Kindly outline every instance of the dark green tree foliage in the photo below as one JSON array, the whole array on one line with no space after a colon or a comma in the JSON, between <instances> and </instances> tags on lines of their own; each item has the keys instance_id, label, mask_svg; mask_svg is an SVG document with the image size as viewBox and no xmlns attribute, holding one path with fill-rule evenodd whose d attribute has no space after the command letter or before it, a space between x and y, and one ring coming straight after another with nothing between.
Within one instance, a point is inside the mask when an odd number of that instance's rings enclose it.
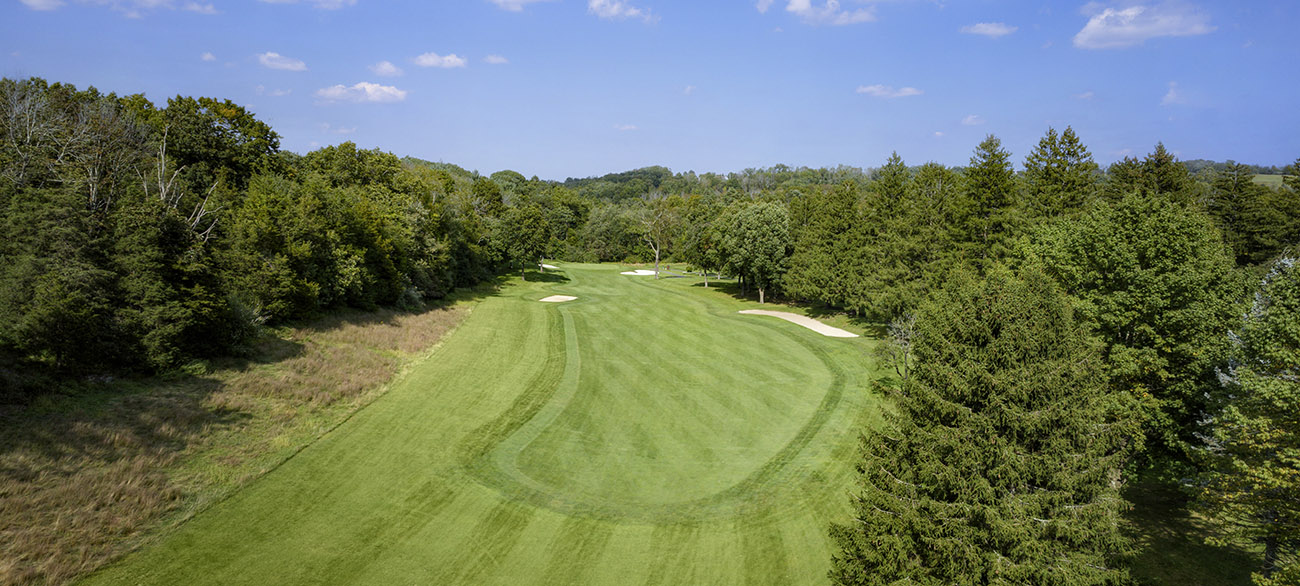
<instances>
[{"instance_id":1,"label":"dark green tree foliage","mask_svg":"<svg viewBox=\"0 0 1300 586\"><path fill-rule=\"evenodd\" d=\"M406 166L392 154L357 149L351 142L301 156L277 152L278 138L269 127L227 100L177 97L161 110L139 95L123 98L37 80L14 81L0 79L0 320L0 360L67 374L92 370L169 369L193 358L235 351L261 322L296 318L335 306L413 305L488 276L493 268L485 220L473 211L472 175L452 167Z\"/></svg>"},{"instance_id":2,"label":"dark green tree foliage","mask_svg":"<svg viewBox=\"0 0 1300 586\"><path fill-rule=\"evenodd\" d=\"M860 465L862 490L854 499L854 521L830 528L838 549L830 575L834 583L850 585L885 584L1024 584L1047 585L1118 584L1130 582L1121 562L1129 547L1121 533L1120 471L1125 458L1123 422L1112 420L1101 359L1083 324L1076 321L1067 298L1044 274L1030 269L1017 276L996 268L983 283L962 277L920 308L912 348L916 362L895 395L897 410L891 429L864 438Z\"/></svg>"},{"instance_id":3,"label":"dark green tree foliage","mask_svg":"<svg viewBox=\"0 0 1300 586\"><path fill-rule=\"evenodd\" d=\"M1266 219L1267 213L1260 209L1265 203L1263 199L1267 189L1254 182L1254 174L1248 166L1229 161L1224 169L1214 174L1205 206L1218 225L1225 239L1231 247L1238 264L1247 264L1264 260L1279 251L1260 248L1260 239L1255 233L1266 231L1271 227L1256 222Z\"/></svg>"},{"instance_id":4,"label":"dark green tree foliage","mask_svg":"<svg viewBox=\"0 0 1300 586\"><path fill-rule=\"evenodd\" d=\"M1032 152L1026 157L1023 179L1025 190L1023 205L1029 217L1051 218L1078 212L1093 198L1100 179L1100 172L1090 153L1069 126L1059 136L1054 128L1050 128Z\"/></svg>"},{"instance_id":5,"label":"dark green tree foliage","mask_svg":"<svg viewBox=\"0 0 1300 586\"><path fill-rule=\"evenodd\" d=\"M760 303L764 303L767 291L779 287L786 268L791 243L789 232L789 213L783 205L769 202L761 202L742 208L732 217L723 237L728 269L758 290Z\"/></svg>"},{"instance_id":6,"label":"dark green tree foliage","mask_svg":"<svg viewBox=\"0 0 1300 586\"><path fill-rule=\"evenodd\" d=\"M893 153L884 166L877 170L863 200L860 224L852 237L844 239L844 245L863 250L858 255L851 249L840 252L847 261L845 275L854 284L849 287L850 307L884 322L898 316L919 300L913 295L925 263L918 250L923 229L919 219L923 211L916 208L918 201L912 198L912 175L897 153Z\"/></svg>"},{"instance_id":7,"label":"dark green tree foliage","mask_svg":"<svg viewBox=\"0 0 1300 586\"><path fill-rule=\"evenodd\" d=\"M529 203L522 206L511 208L500 225L503 232L501 236L508 258L519 266L522 277L526 280L525 271L530 264L535 268L546 248L548 240L547 222L539 205Z\"/></svg>"},{"instance_id":8,"label":"dark green tree foliage","mask_svg":"<svg viewBox=\"0 0 1300 586\"><path fill-rule=\"evenodd\" d=\"M813 190L791 204L791 225L792 253L783 285L786 292L797 298L816 301L835 307L850 307L850 289L854 284L848 273L856 257L865 256L859 236L864 228L859 215L859 190L855 184L846 182L830 190Z\"/></svg>"},{"instance_id":9,"label":"dark green tree foliage","mask_svg":"<svg viewBox=\"0 0 1300 586\"><path fill-rule=\"evenodd\" d=\"M1229 255L1210 218L1196 208L1156 197L1131 195L1112 206L1100 206L1072 223L1061 223L1040 233L1032 247L1064 289L1079 301L1081 314L1103 340L1113 388L1138 398L1149 445L1156 453L1182 457L1196 430L1196 424L1209 405L1207 395L1215 387L1214 368L1226 351L1224 334L1236 311L1234 304L1242 292Z\"/></svg>"},{"instance_id":10,"label":"dark green tree foliage","mask_svg":"<svg viewBox=\"0 0 1300 586\"><path fill-rule=\"evenodd\" d=\"M57 368L79 372L84 369L104 367L124 358L120 345L122 338L115 320L116 274L101 267L103 240L95 236L104 232L98 217L86 214L84 201L79 193L61 189L29 188L11 193L0 216L0 256L4 261L0 266L0 345L48 360Z\"/></svg>"},{"instance_id":11,"label":"dark green tree foliage","mask_svg":"<svg viewBox=\"0 0 1300 586\"><path fill-rule=\"evenodd\" d=\"M592 210L588 220L577 232L583 249L579 260L594 262L625 261L642 262L645 248L641 243L634 221L625 210L615 205L597 205Z\"/></svg>"},{"instance_id":12,"label":"dark green tree foliage","mask_svg":"<svg viewBox=\"0 0 1300 586\"><path fill-rule=\"evenodd\" d=\"M970 204L967 228L966 244L971 250L968 256L978 267L987 267L992 260L1005 257L1014 226L1015 198L1016 184L1009 153L1001 147L1001 140L990 134L977 147L965 172L966 186Z\"/></svg>"},{"instance_id":13,"label":"dark green tree foliage","mask_svg":"<svg viewBox=\"0 0 1300 586\"><path fill-rule=\"evenodd\" d=\"M677 246L681 258L695 267L704 276L704 286L708 287L709 272L717 272L723 267L723 261L720 251L720 230L722 207L718 197L693 195L685 198L682 213L683 229L680 234L680 241Z\"/></svg>"},{"instance_id":14,"label":"dark green tree foliage","mask_svg":"<svg viewBox=\"0 0 1300 586\"><path fill-rule=\"evenodd\" d=\"M1199 501L1201 510L1220 531L1213 543L1232 544L1243 541L1263 547L1261 570L1255 577L1257 584L1300 584L1300 564L1295 551L1300 543L1300 268L1293 257L1278 260L1262 283L1235 340L1234 361L1223 377L1230 396L1225 408L1215 418L1207 448L1207 469Z\"/></svg>"},{"instance_id":15,"label":"dark green tree foliage","mask_svg":"<svg viewBox=\"0 0 1300 586\"><path fill-rule=\"evenodd\" d=\"M223 195L222 200L237 198L253 176L259 172L276 170L275 155L279 149L279 136L265 123L258 120L242 107L230 101L203 97L198 98L179 96L169 99L166 108L158 110L140 95L126 99L127 108L142 121L149 124L160 142L165 138L167 156L171 165L179 172L183 189L196 194L204 193L215 186Z\"/></svg>"},{"instance_id":16,"label":"dark green tree foliage","mask_svg":"<svg viewBox=\"0 0 1300 586\"><path fill-rule=\"evenodd\" d=\"M1184 165L1161 143L1157 143L1154 150L1141 161L1134 158L1126 158L1111 165L1107 172L1107 176L1103 186L1103 192L1108 199L1116 201L1130 194L1137 193L1150 197L1159 197L1182 203L1190 203L1193 199L1193 191L1194 181Z\"/></svg>"}]
</instances>

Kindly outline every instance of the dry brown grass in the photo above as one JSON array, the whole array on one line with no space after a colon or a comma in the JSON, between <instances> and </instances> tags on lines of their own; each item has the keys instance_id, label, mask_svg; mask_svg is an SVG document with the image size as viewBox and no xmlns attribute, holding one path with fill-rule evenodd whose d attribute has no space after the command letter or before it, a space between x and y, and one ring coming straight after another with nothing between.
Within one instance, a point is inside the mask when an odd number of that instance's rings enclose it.
<instances>
[{"instance_id":1,"label":"dry brown grass","mask_svg":"<svg viewBox=\"0 0 1300 586\"><path fill-rule=\"evenodd\" d=\"M423 312L341 312L300 327L287 329L262 341L252 359L219 363L207 374L160 380L114 382L95 395L49 399L0 415L0 584L62 584L100 567L269 470L376 397L404 366L425 353L462 320L470 305L463 303Z\"/></svg>"}]
</instances>

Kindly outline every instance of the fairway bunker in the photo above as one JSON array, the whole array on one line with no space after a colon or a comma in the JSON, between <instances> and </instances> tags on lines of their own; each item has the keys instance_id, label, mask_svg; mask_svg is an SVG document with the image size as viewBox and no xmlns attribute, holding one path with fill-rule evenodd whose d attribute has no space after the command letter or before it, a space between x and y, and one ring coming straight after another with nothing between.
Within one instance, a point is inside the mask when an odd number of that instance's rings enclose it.
<instances>
[{"instance_id":1,"label":"fairway bunker","mask_svg":"<svg viewBox=\"0 0 1300 586\"><path fill-rule=\"evenodd\" d=\"M553 295L539 300L542 302L555 303L572 301L577 299L577 297L564 295Z\"/></svg>"},{"instance_id":2,"label":"fairway bunker","mask_svg":"<svg viewBox=\"0 0 1300 586\"><path fill-rule=\"evenodd\" d=\"M641 276L652 276L656 274L656 272L651 270L641 269L637 269L637 270L621 272L620 275Z\"/></svg>"},{"instance_id":3,"label":"fairway bunker","mask_svg":"<svg viewBox=\"0 0 1300 586\"><path fill-rule=\"evenodd\" d=\"M743 310L738 313L750 315L761 315L775 317L788 321L820 333L825 336L843 338L855 338L859 336L850 332L824 324L808 317L792 313L766 310Z\"/></svg>"},{"instance_id":4,"label":"fairway bunker","mask_svg":"<svg viewBox=\"0 0 1300 586\"><path fill-rule=\"evenodd\" d=\"M544 269L548 269L557 270L560 268L558 267L553 265L547 264L541 264L540 267Z\"/></svg>"}]
</instances>

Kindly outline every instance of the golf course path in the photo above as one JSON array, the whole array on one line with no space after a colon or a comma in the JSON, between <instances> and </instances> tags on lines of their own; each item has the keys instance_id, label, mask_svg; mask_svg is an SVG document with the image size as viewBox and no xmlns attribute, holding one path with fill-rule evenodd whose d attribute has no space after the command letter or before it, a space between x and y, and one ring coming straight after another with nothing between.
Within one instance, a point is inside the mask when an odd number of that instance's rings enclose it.
<instances>
[{"instance_id":1,"label":"golf course path","mask_svg":"<svg viewBox=\"0 0 1300 586\"><path fill-rule=\"evenodd\" d=\"M101 584L824 584L830 557L829 522L848 520L858 433L878 420L875 398L866 391L872 374L863 358L873 341L826 338L811 331L739 316L736 310L753 306L685 279L627 279L616 266L563 264L525 283L517 280L478 304L462 326L380 398L276 469L85 582ZM537 303L553 294L576 298L563 303Z\"/></svg>"}]
</instances>

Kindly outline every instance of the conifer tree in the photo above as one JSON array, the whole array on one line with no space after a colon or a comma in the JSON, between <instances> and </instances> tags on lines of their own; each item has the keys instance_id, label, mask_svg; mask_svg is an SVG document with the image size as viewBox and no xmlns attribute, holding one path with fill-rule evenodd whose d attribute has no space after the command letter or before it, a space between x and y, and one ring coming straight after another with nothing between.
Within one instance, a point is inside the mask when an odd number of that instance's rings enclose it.
<instances>
[{"instance_id":1,"label":"conifer tree","mask_svg":"<svg viewBox=\"0 0 1300 586\"><path fill-rule=\"evenodd\" d=\"M1202 510L1221 532L1211 542L1223 544L1242 539L1263 546L1262 571L1254 576L1258 584L1294 584L1300 581L1300 560L1295 559L1300 538L1300 270L1294 258L1282 258L1264 280L1238 337L1236 364L1223 376L1232 398L1215 420L1207 452L1209 465L1199 502Z\"/></svg>"},{"instance_id":2,"label":"conifer tree","mask_svg":"<svg viewBox=\"0 0 1300 586\"><path fill-rule=\"evenodd\" d=\"M839 546L830 575L837 584L1120 584L1130 582L1121 562L1129 547L1120 532L1120 469L1126 454L1123 442L1125 422L1111 420L1101 360L1095 345L1074 317L1068 300L1045 275L1031 268L1016 276L996 267L982 284L963 277L921 307L912 342L915 364L895 396L898 409L891 428L864 439L860 465L862 492L854 498L855 519L847 525L833 525L830 533Z\"/></svg>"},{"instance_id":3,"label":"conifer tree","mask_svg":"<svg viewBox=\"0 0 1300 586\"><path fill-rule=\"evenodd\" d=\"M977 147L965 172L972 213L968 219L969 245L974 247L971 257L978 260L978 266L988 266L990 260L1003 257L1006 252L1015 204L1015 179L1009 153L1002 148L1000 139L990 134Z\"/></svg>"},{"instance_id":4,"label":"conifer tree","mask_svg":"<svg viewBox=\"0 0 1300 586\"><path fill-rule=\"evenodd\" d=\"M1058 136L1055 129L1049 127L1047 133L1026 159L1024 175L1026 191L1025 206L1031 215L1038 217L1054 217L1081 209L1094 195L1099 175L1099 169L1088 150L1077 137L1072 128L1068 127Z\"/></svg>"}]
</instances>

